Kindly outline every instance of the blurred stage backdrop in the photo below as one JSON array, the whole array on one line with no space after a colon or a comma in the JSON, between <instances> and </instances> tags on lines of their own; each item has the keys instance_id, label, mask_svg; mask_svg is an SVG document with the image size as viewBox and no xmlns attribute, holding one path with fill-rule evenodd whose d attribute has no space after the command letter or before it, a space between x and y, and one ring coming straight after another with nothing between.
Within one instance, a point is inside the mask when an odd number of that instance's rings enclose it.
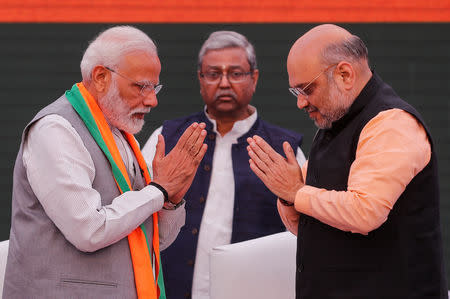
<instances>
[{"instance_id":1,"label":"blurred stage backdrop","mask_svg":"<svg viewBox=\"0 0 450 299\"><path fill-rule=\"evenodd\" d=\"M260 78L253 102L264 119L281 126L303 133L305 137L303 149L307 156L316 129L305 113L297 109L296 101L288 91L288 79L286 71L286 57L291 46L296 39L316 24L325 23L336 23L361 37L368 46L371 65L385 81L392 85L398 94L421 112L433 136L439 161L441 197L441 213L448 281L450 277L450 19L450 2L443 0L378 0L357 2L349 0L317 0L313 1L261 0L198 1L190 0L131 0L125 1L101 0L29 0L25 1L3 0L0 9L0 124L3 128L0 132L0 240L9 239L11 206L12 174L23 128L39 109L56 99L75 83L81 81L79 64L84 50L98 32L116 24L131 24L145 31L157 44L162 65L161 82L165 87L158 96L159 104L146 118L146 126L136 137L142 145L151 133L165 119L173 118L199 111L203 107L196 77L197 54L202 43L211 32L218 30L234 30L246 35L255 46L260 73Z\"/></svg>"}]
</instances>

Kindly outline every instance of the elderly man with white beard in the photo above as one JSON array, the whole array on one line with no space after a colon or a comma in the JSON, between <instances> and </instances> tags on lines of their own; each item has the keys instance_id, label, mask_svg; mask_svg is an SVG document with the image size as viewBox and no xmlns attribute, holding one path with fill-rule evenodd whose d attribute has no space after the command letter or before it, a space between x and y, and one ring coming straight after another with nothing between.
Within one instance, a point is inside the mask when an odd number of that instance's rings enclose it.
<instances>
[{"instance_id":1,"label":"elderly man with white beard","mask_svg":"<svg viewBox=\"0 0 450 299\"><path fill-rule=\"evenodd\" d=\"M82 82L76 84L56 101L41 110L25 128L14 171L11 234L3 298L165 298L159 251L168 247L176 237L185 220L184 195L191 183L207 147L203 142L206 134L204 123L194 123L187 128L172 151L166 155L163 136L159 136L153 167L152 179L133 134L140 131L144 123L144 115L157 105L156 94L160 91L159 78L161 66L154 43L144 32L130 26L117 26L104 31L87 48L81 62Z\"/></svg>"}]
</instances>

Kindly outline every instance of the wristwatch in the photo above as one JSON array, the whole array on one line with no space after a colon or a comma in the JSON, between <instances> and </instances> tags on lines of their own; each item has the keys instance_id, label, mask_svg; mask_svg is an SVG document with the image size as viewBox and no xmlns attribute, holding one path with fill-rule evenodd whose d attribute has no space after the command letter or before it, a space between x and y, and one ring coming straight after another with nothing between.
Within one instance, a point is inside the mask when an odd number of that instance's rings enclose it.
<instances>
[{"instance_id":1,"label":"wristwatch","mask_svg":"<svg viewBox=\"0 0 450 299\"><path fill-rule=\"evenodd\" d=\"M178 203L176 204L172 202L169 200L165 200L164 202L163 209L168 210L175 210L185 203L185 200L183 199Z\"/></svg>"},{"instance_id":2,"label":"wristwatch","mask_svg":"<svg viewBox=\"0 0 450 299\"><path fill-rule=\"evenodd\" d=\"M289 202L281 198L278 198L281 204L285 206L294 206L294 203Z\"/></svg>"}]
</instances>

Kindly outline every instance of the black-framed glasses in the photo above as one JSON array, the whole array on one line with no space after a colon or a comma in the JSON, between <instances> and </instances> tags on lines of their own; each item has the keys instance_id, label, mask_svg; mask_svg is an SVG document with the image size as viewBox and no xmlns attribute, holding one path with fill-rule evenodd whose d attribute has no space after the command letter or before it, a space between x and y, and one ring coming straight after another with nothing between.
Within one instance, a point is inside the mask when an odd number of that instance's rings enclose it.
<instances>
[{"instance_id":1,"label":"black-framed glasses","mask_svg":"<svg viewBox=\"0 0 450 299\"><path fill-rule=\"evenodd\" d=\"M220 82L221 81L224 74L224 72L216 71L208 71L206 72L201 72L200 75L201 78L205 79L206 83L212 84L216 84ZM253 72L252 71L248 72L236 71L232 71L228 72L225 72L227 79L230 83L240 83L244 81L249 74L250 76Z\"/></svg>"},{"instance_id":2,"label":"black-framed glasses","mask_svg":"<svg viewBox=\"0 0 450 299\"><path fill-rule=\"evenodd\" d=\"M307 84L303 88L297 87L289 88L289 90L297 99L299 95L301 95L307 98L309 95L310 94L306 93L306 89L316 80L323 74L327 71L333 67L338 65L338 63L336 63L329 66L322 71L316 76Z\"/></svg>"},{"instance_id":3,"label":"black-framed glasses","mask_svg":"<svg viewBox=\"0 0 450 299\"><path fill-rule=\"evenodd\" d=\"M154 91L155 95L160 91L163 86L164 85L159 84L155 86L156 85L136 81L123 75L116 71L106 66L105 67L106 69L130 81L131 82L140 89L140 95L144 97L148 96L148 95Z\"/></svg>"}]
</instances>

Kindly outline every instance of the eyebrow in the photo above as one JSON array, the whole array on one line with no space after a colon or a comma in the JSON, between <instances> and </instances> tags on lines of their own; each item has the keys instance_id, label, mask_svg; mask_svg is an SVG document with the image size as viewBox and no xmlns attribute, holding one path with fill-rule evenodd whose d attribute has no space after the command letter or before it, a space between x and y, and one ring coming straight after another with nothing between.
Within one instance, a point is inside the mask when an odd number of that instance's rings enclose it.
<instances>
[{"instance_id":1,"label":"eyebrow","mask_svg":"<svg viewBox=\"0 0 450 299\"><path fill-rule=\"evenodd\" d=\"M307 83L300 83L294 86L295 87L297 87L303 89L307 86L309 82L305 82ZM315 88L317 84L315 83L317 82L312 82L306 89L306 90L310 90Z\"/></svg>"},{"instance_id":2,"label":"eyebrow","mask_svg":"<svg viewBox=\"0 0 450 299\"><path fill-rule=\"evenodd\" d=\"M304 87L308 85L309 82L305 82L297 84L293 87L298 87L303 89ZM310 85L310 86L314 84L314 82Z\"/></svg>"},{"instance_id":3,"label":"eyebrow","mask_svg":"<svg viewBox=\"0 0 450 299\"><path fill-rule=\"evenodd\" d=\"M151 85L156 86L160 84L159 80L156 84L155 84L146 79L142 80L137 81L136 79L135 83L142 85Z\"/></svg>"},{"instance_id":4,"label":"eyebrow","mask_svg":"<svg viewBox=\"0 0 450 299\"><path fill-rule=\"evenodd\" d=\"M297 84L294 86L292 87L296 88L300 88L304 89L302 88L308 84L307 82L305 83L301 83Z\"/></svg>"},{"instance_id":5,"label":"eyebrow","mask_svg":"<svg viewBox=\"0 0 450 299\"><path fill-rule=\"evenodd\" d=\"M217 69L222 70L222 66L212 65L208 65L207 64L206 69ZM244 67L240 65L230 65L229 67L228 65L226 69L234 69L238 68L240 69L244 69Z\"/></svg>"}]
</instances>

